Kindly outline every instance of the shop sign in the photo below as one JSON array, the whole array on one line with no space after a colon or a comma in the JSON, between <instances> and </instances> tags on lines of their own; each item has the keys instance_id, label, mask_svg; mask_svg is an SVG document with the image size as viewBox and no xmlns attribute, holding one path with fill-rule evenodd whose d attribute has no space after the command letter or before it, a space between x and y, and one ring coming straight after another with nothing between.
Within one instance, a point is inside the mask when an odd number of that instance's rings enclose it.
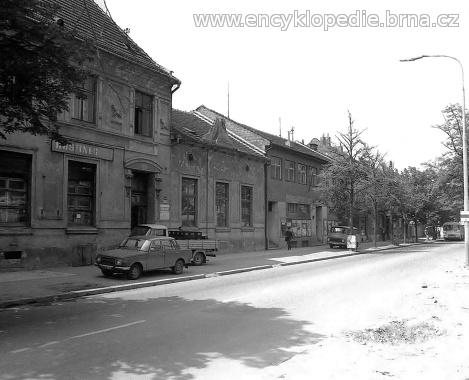
<instances>
[{"instance_id":1,"label":"shop sign","mask_svg":"<svg viewBox=\"0 0 469 380\"><path fill-rule=\"evenodd\" d=\"M52 141L52 151L60 152L65 153L95 158L112 161L113 159L113 149L108 148L94 145L75 142L69 143L71 144L62 145L57 141Z\"/></svg>"}]
</instances>

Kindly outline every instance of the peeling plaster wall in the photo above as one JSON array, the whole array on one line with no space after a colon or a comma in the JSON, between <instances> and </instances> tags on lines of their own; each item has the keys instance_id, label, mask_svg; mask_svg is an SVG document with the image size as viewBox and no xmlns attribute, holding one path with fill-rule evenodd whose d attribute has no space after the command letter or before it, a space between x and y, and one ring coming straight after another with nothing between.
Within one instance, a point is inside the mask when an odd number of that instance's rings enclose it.
<instances>
[{"instance_id":1,"label":"peeling plaster wall","mask_svg":"<svg viewBox=\"0 0 469 380\"><path fill-rule=\"evenodd\" d=\"M170 198L171 210L170 215L172 228L181 226L181 188L182 178L185 177L197 179L198 188L197 211L197 227L201 230L211 239L225 241L224 250L229 251L240 251L261 250L265 248L265 242L264 221L265 217L264 196L264 162L233 152L209 149L203 147L181 143L173 145L171 153L171 183L173 191ZM216 182L229 183L229 220L228 227L217 227L216 222L215 197L215 190ZM241 201L240 197L241 185L253 186L253 227L241 227ZM208 156L208 172L207 169L207 154Z\"/></svg>"},{"instance_id":2,"label":"peeling plaster wall","mask_svg":"<svg viewBox=\"0 0 469 380\"><path fill-rule=\"evenodd\" d=\"M30 213L28 225L23 227L0 225L0 251L21 251L21 259L5 260L0 254L0 269L9 270L16 268L30 269L58 265L91 265L96 252L115 246L128 234L130 227L130 213L129 174L132 170L140 170L149 174L149 222L158 222L160 214L160 205L171 193L169 181L170 138L169 133L171 102L171 84L166 77L120 60L116 57L101 52L101 60L89 68L96 77L96 106L95 123L89 123L71 118L73 108L59 116L61 133L81 149L75 151L54 149L54 144L45 137L19 134L10 134L6 140L0 140L0 149L27 154L31 156L30 197ZM90 228L70 228L67 219L67 181L69 160L96 164L95 208L94 225ZM135 89L153 96L153 137L134 136L134 99Z\"/></svg>"}]
</instances>

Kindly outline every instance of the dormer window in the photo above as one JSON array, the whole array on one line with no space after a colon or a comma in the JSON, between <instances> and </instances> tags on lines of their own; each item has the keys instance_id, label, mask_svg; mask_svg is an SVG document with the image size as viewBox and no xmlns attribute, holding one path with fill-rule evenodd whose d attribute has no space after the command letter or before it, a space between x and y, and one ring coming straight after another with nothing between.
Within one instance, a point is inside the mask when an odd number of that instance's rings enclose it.
<instances>
[{"instance_id":1,"label":"dormer window","mask_svg":"<svg viewBox=\"0 0 469 380\"><path fill-rule=\"evenodd\" d=\"M152 127L153 97L149 95L142 93L138 91L135 91L135 102L134 131L135 135L139 135L149 137L151 137L153 128Z\"/></svg>"}]
</instances>

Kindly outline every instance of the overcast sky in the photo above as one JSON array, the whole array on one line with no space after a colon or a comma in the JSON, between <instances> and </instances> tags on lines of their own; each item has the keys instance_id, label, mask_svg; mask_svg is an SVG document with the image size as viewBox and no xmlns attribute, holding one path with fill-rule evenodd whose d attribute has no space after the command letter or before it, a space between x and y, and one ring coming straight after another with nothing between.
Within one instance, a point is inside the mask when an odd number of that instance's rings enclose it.
<instances>
[{"instance_id":1,"label":"overcast sky","mask_svg":"<svg viewBox=\"0 0 469 380\"><path fill-rule=\"evenodd\" d=\"M282 137L293 126L295 139L308 141L327 133L333 138L347 127L347 109L352 113L357 129L366 129L364 140L375 146L399 167L416 166L441 154L444 135L431 126L443 122L441 111L448 103L461 103L461 72L457 63L448 59L426 59L410 63L400 63L399 59L428 54L452 55L469 65L469 4L468 0L384 1L267 1L241 0L229 2L206 0L190 1L106 0L110 13L119 26L130 29L130 36L158 63L170 70L182 81L182 86L173 96L173 107L189 111L203 104L223 114L227 114L227 83L230 88L230 118L274 134L279 134L279 117L282 125ZM229 14L267 14L274 25L279 25L296 11L297 19L292 18L286 30L273 26L250 27L196 27L193 15L209 13ZM405 14L416 14L421 26L407 27L352 26L364 20L364 14L372 25L378 15L380 24L387 22L391 25L397 20L393 16L401 17L401 23L406 24ZM355 15L358 11L360 16L347 20L353 25L345 26L347 19L339 15ZM424 27L428 21L432 24L438 22L453 26ZM325 24L336 21L342 23L325 30ZM316 26L307 26L306 16Z\"/></svg>"}]
</instances>

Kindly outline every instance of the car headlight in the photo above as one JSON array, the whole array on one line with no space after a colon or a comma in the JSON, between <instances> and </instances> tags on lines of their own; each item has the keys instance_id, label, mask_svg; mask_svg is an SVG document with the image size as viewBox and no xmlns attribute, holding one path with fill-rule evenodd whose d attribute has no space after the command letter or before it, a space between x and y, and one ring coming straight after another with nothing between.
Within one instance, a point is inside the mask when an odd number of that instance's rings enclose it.
<instances>
[{"instance_id":1,"label":"car headlight","mask_svg":"<svg viewBox=\"0 0 469 380\"><path fill-rule=\"evenodd\" d=\"M345 239L342 239L342 243L345 243Z\"/></svg>"},{"instance_id":2,"label":"car headlight","mask_svg":"<svg viewBox=\"0 0 469 380\"><path fill-rule=\"evenodd\" d=\"M123 265L123 260L116 260L116 265L120 266Z\"/></svg>"},{"instance_id":3,"label":"car headlight","mask_svg":"<svg viewBox=\"0 0 469 380\"><path fill-rule=\"evenodd\" d=\"M99 263L101 262L101 256L97 256L96 258L96 262Z\"/></svg>"}]
</instances>

